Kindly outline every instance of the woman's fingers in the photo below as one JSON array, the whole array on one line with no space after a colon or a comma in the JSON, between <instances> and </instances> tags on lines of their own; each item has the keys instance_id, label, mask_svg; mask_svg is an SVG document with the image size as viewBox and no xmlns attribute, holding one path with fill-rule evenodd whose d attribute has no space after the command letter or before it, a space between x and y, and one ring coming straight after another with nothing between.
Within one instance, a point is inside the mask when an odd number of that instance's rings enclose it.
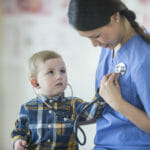
<instances>
[{"instance_id":1,"label":"woman's fingers","mask_svg":"<svg viewBox=\"0 0 150 150\"><path fill-rule=\"evenodd\" d=\"M118 79L119 75L117 74L116 73L114 80L115 85L118 87L119 87L119 84Z\"/></svg>"},{"instance_id":2,"label":"woman's fingers","mask_svg":"<svg viewBox=\"0 0 150 150\"><path fill-rule=\"evenodd\" d=\"M105 81L106 80L108 80L112 74L113 73L110 73L104 76Z\"/></svg>"},{"instance_id":3,"label":"woman's fingers","mask_svg":"<svg viewBox=\"0 0 150 150\"><path fill-rule=\"evenodd\" d=\"M110 73L104 76L103 79L102 79L100 84L106 85L109 84L113 84L118 87L119 86L118 79L118 74L114 72L115 73Z\"/></svg>"},{"instance_id":4,"label":"woman's fingers","mask_svg":"<svg viewBox=\"0 0 150 150\"><path fill-rule=\"evenodd\" d=\"M113 74L109 77L108 82L111 83L116 84L114 85L119 86L118 79L118 74L116 73L111 73Z\"/></svg>"},{"instance_id":5,"label":"woman's fingers","mask_svg":"<svg viewBox=\"0 0 150 150\"><path fill-rule=\"evenodd\" d=\"M101 83L103 83L107 81L108 81L108 80L112 74L112 73L105 75L101 81Z\"/></svg>"},{"instance_id":6,"label":"woman's fingers","mask_svg":"<svg viewBox=\"0 0 150 150\"><path fill-rule=\"evenodd\" d=\"M115 73L112 73L109 77L108 81L111 82L113 82L115 78Z\"/></svg>"}]
</instances>

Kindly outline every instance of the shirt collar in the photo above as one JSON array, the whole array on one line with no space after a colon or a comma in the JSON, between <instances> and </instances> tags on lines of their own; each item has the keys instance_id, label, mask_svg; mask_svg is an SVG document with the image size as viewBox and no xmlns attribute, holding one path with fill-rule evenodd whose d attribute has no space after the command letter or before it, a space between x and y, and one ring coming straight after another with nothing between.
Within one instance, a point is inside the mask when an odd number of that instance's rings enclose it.
<instances>
[{"instance_id":1,"label":"shirt collar","mask_svg":"<svg viewBox=\"0 0 150 150\"><path fill-rule=\"evenodd\" d=\"M43 95L39 95L38 98L43 101L46 102L52 103L55 102L65 102L66 100L65 96L64 98L64 93L62 93L62 94L54 96L49 98Z\"/></svg>"}]
</instances>

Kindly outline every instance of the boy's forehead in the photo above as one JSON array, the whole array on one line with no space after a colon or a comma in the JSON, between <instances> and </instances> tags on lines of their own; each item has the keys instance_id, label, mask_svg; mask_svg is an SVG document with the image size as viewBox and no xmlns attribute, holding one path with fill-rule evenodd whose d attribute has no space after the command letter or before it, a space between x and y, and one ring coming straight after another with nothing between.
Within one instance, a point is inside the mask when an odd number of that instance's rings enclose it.
<instances>
[{"instance_id":1,"label":"boy's forehead","mask_svg":"<svg viewBox=\"0 0 150 150\"><path fill-rule=\"evenodd\" d=\"M45 68L50 68L61 67L65 67L65 64L62 58L52 58L54 59L49 59L44 62L45 63L40 63L42 64L38 67L43 68L45 65Z\"/></svg>"},{"instance_id":2,"label":"boy's forehead","mask_svg":"<svg viewBox=\"0 0 150 150\"><path fill-rule=\"evenodd\" d=\"M45 61L45 64L53 65L58 64L62 65L60 64L62 64L63 66L64 62L62 58L52 58L54 59L49 59Z\"/></svg>"}]
</instances>

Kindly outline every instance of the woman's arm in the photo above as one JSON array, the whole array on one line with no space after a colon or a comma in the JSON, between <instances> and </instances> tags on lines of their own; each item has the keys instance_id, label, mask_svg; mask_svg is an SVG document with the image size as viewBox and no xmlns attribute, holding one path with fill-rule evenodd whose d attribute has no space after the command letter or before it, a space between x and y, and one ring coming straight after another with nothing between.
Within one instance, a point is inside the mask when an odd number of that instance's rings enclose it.
<instances>
[{"instance_id":1,"label":"woman's arm","mask_svg":"<svg viewBox=\"0 0 150 150\"><path fill-rule=\"evenodd\" d=\"M127 118L134 124L142 130L150 134L150 119L145 112L137 108L129 103L124 99L123 99L121 95L120 88L118 81L118 75L115 73L111 74L109 74L105 76L101 82L100 87L101 87L99 93L105 100L106 104L107 103L114 109L123 115Z\"/></svg>"},{"instance_id":2,"label":"woman's arm","mask_svg":"<svg viewBox=\"0 0 150 150\"><path fill-rule=\"evenodd\" d=\"M121 103L120 103L118 108L119 109L115 110L119 112L127 118L138 127L144 131L150 134L150 118L148 118L147 114L143 111L139 109L133 105L132 105L126 101L124 100L120 100L123 102Z\"/></svg>"}]
</instances>

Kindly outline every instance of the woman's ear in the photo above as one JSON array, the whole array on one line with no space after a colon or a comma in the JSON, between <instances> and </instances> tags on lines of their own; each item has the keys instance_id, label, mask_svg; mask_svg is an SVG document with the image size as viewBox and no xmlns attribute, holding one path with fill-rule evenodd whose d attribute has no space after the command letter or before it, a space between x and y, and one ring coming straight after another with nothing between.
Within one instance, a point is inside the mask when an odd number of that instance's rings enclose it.
<instances>
[{"instance_id":1,"label":"woman's ear","mask_svg":"<svg viewBox=\"0 0 150 150\"><path fill-rule=\"evenodd\" d=\"M32 86L38 89L41 87L39 85L36 78L31 78L31 80L30 81Z\"/></svg>"},{"instance_id":2,"label":"woman's ear","mask_svg":"<svg viewBox=\"0 0 150 150\"><path fill-rule=\"evenodd\" d=\"M120 21L120 13L118 12L114 14L111 16L111 21L113 21L115 23L119 23Z\"/></svg>"}]
</instances>

